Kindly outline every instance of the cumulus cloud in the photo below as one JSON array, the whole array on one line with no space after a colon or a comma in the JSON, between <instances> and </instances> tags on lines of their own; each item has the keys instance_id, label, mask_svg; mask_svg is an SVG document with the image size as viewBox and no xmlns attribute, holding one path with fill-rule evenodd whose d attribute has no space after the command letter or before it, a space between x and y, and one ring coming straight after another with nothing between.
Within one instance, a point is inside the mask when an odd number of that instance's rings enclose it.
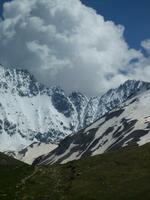
<instances>
[{"instance_id":1,"label":"cumulus cloud","mask_svg":"<svg viewBox=\"0 0 150 200\"><path fill-rule=\"evenodd\" d=\"M121 83L129 78L143 78L140 74L142 68L144 68L146 74L150 64L144 65L149 62L149 58L145 58L142 53L133 49L130 49L123 36L124 31L124 27L120 25L116 25L111 21L105 21L103 17L99 15L92 9L83 5L79 0L14 0L11 2L4 4L4 19L0 23L0 62L6 66L12 67L23 68L27 69L36 76L38 80L50 86L55 85L59 85L69 92L73 90L78 90L89 95L95 95ZM149 51L150 44L149 40L142 42L142 47ZM132 63L134 67L130 67Z\"/></svg>"},{"instance_id":2,"label":"cumulus cloud","mask_svg":"<svg viewBox=\"0 0 150 200\"><path fill-rule=\"evenodd\" d=\"M142 47L147 50L150 51L150 39L148 39L143 41L142 40L141 45Z\"/></svg>"},{"instance_id":3,"label":"cumulus cloud","mask_svg":"<svg viewBox=\"0 0 150 200\"><path fill-rule=\"evenodd\" d=\"M143 49L145 53L140 59L131 65L130 63L131 69L131 71L130 69L129 74L128 76L132 78L132 77L136 77L134 78L147 81L150 81L150 39L147 39L141 42L141 46Z\"/></svg>"}]
</instances>

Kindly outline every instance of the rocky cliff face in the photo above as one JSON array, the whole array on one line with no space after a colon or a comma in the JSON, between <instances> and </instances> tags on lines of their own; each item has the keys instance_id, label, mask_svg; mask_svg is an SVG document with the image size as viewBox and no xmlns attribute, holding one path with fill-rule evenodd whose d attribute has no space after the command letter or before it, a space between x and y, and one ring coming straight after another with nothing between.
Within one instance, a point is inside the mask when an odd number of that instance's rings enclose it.
<instances>
[{"instance_id":1,"label":"rocky cliff face","mask_svg":"<svg viewBox=\"0 0 150 200\"><path fill-rule=\"evenodd\" d=\"M46 143L56 143L72 132L77 130L77 112L74 106L69 97L67 97L62 89L54 87L52 88L48 88L37 82L27 71L21 70L15 70L5 69L2 67L0 67L0 151L9 150L19 150L32 143L38 141Z\"/></svg>"},{"instance_id":2,"label":"rocky cliff face","mask_svg":"<svg viewBox=\"0 0 150 200\"><path fill-rule=\"evenodd\" d=\"M7 69L0 65L0 151L19 151L25 148L34 142L51 143L56 144L65 137L85 127L109 111L116 107L121 103L125 101L130 97L135 95L150 88L150 83L147 83L139 81L128 81L116 89L112 89L102 96L90 98L90 99L78 92L74 92L67 96L61 88L57 87L53 87L49 88L37 82L33 76L27 70Z\"/></svg>"},{"instance_id":3,"label":"rocky cliff face","mask_svg":"<svg viewBox=\"0 0 150 200\"><path fill-rule=\"evenodd\" d=\"M56 149L48 154L38 158L34 163L42 164L65 163L72 160L75 160L89 156L100 154L112 150L120 149L121 148L132 145L143 145L150 142L150 90L147 90L129 99L123 103L118 107L112 111L108 112L99 119L84 129L80 130L77 134L72 134L64 139L59 145Z\"/></svg>"}]
</instances>

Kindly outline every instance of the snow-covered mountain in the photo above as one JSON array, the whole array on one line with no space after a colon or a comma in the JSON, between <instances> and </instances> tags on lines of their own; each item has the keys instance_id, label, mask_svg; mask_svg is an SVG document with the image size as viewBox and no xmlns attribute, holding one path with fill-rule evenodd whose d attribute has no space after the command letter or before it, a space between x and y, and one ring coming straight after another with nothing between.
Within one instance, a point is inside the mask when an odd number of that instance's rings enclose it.
<instances>
[{"instance_id":1,"label":"snow-covered mountain","mask_svg":"<svg viewBox=\"0 0 150 200\"><path fill-rule=\"evenodd\" d=\"M150 142L150 90L146 90L129 99L125 102L121 104L118 108L111 111L106 114L89 126L75 134L72 134L64 139L55 150L46 155L39 158L34 163L46 164L50 164L58 162L59 163L65 163L69 161L78 159L83 158L87 156L101 154L108 151L118 149L130 145L142 145Z\"/></svg>"},{"instance_id":2,"label":"snow-covered mountain","mask_svg":"<svg viewBox=\"0 0 150 200\"><path fill-rule=\"evenodd\" d=\"M31 145L31 147L35 147L34 143L42 144L57 144L67 136L80 130L87 126L103 115L119 105L130 97L149 89L150 87L150 83L139 81L127 81L118 88L109 90L105 95L96 97L88 98L79 92L74 92L68 96L60 87L53 87L49 88L37 82L33 76L28 71L19 69L7 69L0 65L0 151L5 152L10 152L18 155L18 152L27 148Z\"/></svg>"},{"instance_id":3,"label":"snow-covered mountain","mask_svg":"<svg viewBox=\"0 0 150 200\"><path fill-rule=\"evenodd\" d=\"M17 159L29 164L32 164L34 160L38 157L42 155L44 155L53 150L58 146L56 144L52 144L38 143L36 142L32 144L18 152L17 153L17 154L12 157L16 158L17 158ZM8 153L7 154L8 156Z\"/></svg>"},{"instance_id":4,"label":"snow-covered mountain","mask_svg":"<svg viewBox=\"0 0 150 200\"><path fill-rule=\"evenodd\" d=\"M133 96L136 96L137 94L149 89L150 89L150 83L141 81L132 80L128 80L117 88L113 89L111 89L103 95L98 97L94 97L89 100L88 105L85 111L84 124L83 128L84 127L88 126L91 123L102 116L106 113L117 107L117 106L125 101L129 98Z\"/></svg>"},{"instance_id":5,"label":"snow-covered mountain","mask_svg":"<svg viewBox=\"0 0 150 200\"><path fill-rule=\"evenodd\" d=\"M30 145L19 151L4 151L3 153L18 160L22 160L21 161L31 165L36 158L46 154L50 152L56 148L57 148L58 145L54 144L50 144L49 142L48 144L37 142L35 142Z\"/></svg>"},{"instance_id":6,"label":"snow-covered mountain","mask_svg":"<svg viewBox=\"0 0 150 200\"><path fill-rule=\"evenodd\" d=\"M76 108L70 97L66 96L64 92L61 88L57 87L48 88L38 83L26 70L4 69L1 65L0 70L0 151L18 151L35 142L52 143L56 143L74 131L77 131L79 124L79 119L83 112L78 113ZM81 100L80 100L82 105L82 98ZM82 96L84 100L84 96L82 95Z\"/></svg>"}]
</instances>

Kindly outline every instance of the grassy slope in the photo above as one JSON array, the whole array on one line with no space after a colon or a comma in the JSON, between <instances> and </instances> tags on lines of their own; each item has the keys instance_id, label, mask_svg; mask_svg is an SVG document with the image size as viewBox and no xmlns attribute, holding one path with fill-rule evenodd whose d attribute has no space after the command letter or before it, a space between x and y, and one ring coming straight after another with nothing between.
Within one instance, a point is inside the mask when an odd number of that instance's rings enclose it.
<instances>
[{"instance_id":1,"label":"grassy slope","mask_svg":"<svg viewBox=\"0 0 150 200\"><path fill-rule=\"evenodd\" d=\"M150 144L144 146L139 148L135 147L131 149L126 149L97 156L92 157L82 160L71 162L65 165L59 165L43 167L36 167L34 170L30 167L23 165L18 167L16 176L11 177L12 169L8 168L10 172L7 171L8 175L6 180L3 176L3 180L8 188L10 184L5 183L14 181L13 185L18 184L18 179L20 179L20 183L18 188L14 189L13 194L17 189L17 195L16 200L149 200L150 198ZM10 198L3 198L2 199L0 195L0 200L7 199L14 200L13 196ZM2 173L0 173L0 180L1 182Z\"/></svg>"},{"instance_id":2,"label":"grassy slope","mask_svg":"<svg viewBox=\"0 0 150 200\"><path fill-rule=\"evenodd\" d=\"M21 162L9 157L5 155L0 153L0 200L15 200L15 199L17 195L17 190L20 188L17 188L17 186L20 182L20 180L21 180L33 171L33 167L31 167Z\"/></svg>"}]
</instances>

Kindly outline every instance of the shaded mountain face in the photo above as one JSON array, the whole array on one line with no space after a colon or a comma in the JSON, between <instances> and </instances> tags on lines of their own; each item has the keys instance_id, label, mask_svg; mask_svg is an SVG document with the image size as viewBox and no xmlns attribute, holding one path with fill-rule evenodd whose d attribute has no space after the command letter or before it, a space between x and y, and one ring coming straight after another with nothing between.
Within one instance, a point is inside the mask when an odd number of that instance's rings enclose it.
<instances>
[{"instance_id":1,"label":"shaded mountain face","mask_svg":"<svg viewBox=\"0 0 150 200\"><path fill-rule=\"evenodd\" d=\"M0 67L0 151L19 151L26 147L34 142L51 143L57 143L66 136L74 131L77 131L77 127L79 122L78 117L78 113L73 103L68 96L66 96L63 90L58 87L48 88L43 85L38 83L27 71L23 70L15 70L5 69L2 67Z\"/></svg>"},{"instance_id":2,"label":"shaded mountain face","mask_svg":"<svg viewBox=\"0 0 150 200\"><path fill-rule=\"evenodd\" d=\"M61 163L65 163L69 161L78 159L83 158L89 156L100 154L113 150L132 145L142 145L150 142L150 90L147 90L129 99L123 103L117 108L107 113L89 126L80 131L76 134L73 134L65 138L54 151L44 156L37 159L34 163L46 164Z\"/></svg>"},{"instance_id":3,"label":"shaded mountain face","mask_svg":"<svg viewBox=\"0 0 150 200\"><path fill-rule=\"evenodd\" d=\"M53 87L49 88L37 82L33 76L27 70L7 69L1 66L0 67L0 151L11 152L15 151L19 152L34 143L45 144L57 144L67 136L82 129L88 125L126 100L130 97L147 90L150 88L150 83L139 81L128 81L116 89L112 89L102 96L95 97L90 99L78 92L74 92L67 96L61 88L57 87Z\"/></svg>"}]
</instances>

